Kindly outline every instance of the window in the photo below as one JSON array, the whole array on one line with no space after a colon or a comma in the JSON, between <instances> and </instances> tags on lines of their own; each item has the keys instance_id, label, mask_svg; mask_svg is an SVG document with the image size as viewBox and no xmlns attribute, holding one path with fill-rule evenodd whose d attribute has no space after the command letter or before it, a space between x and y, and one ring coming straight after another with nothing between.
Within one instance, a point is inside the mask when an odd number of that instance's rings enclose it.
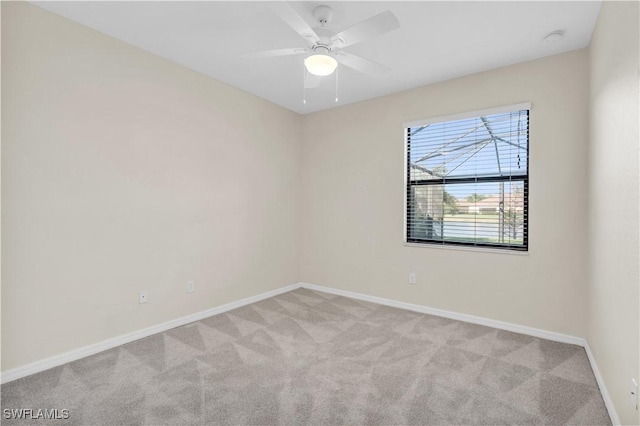
<instances>
[{"instance_id":1,"label":"window","mask_svg":"<svg viewBox=\"0 0 640 426\"><path fill-rule=\"evenodd\" d=\"M529 103L509 107L409 123L405 124L406 150L405 241L408 243L483 247L522 251L528 251L528 195Z\"/></svg>"}]
</instances>

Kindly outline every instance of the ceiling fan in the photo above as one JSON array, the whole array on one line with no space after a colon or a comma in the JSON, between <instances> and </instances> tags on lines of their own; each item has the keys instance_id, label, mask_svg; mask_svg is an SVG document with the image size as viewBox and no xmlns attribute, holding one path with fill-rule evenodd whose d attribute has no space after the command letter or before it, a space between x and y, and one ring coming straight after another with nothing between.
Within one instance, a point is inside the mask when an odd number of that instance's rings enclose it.
<instances>
[{"instance_id":1,"label":"ceiling fan","mask_svg":"<svg viewBox=\"0 0 640 426\"><path fill-rule=\"evenodd\" d=\"M321 77L332 74L339 63L365 74L382 75L390 71L388 67L351 53L341 50L347 47L363 42L373 37L399 28L399 22L392 12L386 11L358 23L338 33L327 27L333 16L333 11L331 7L324 5L317 6L312 12L320 25L312 28L289 4L282 2L277 2L272 5L272 10L286 23L304 39L307 44L307 48L288 48L249 53L241 55L246 58L264 58L312 53L303 60L306 69L304 87L309 88L319 87Z\"/></svg>"}]
</instances>

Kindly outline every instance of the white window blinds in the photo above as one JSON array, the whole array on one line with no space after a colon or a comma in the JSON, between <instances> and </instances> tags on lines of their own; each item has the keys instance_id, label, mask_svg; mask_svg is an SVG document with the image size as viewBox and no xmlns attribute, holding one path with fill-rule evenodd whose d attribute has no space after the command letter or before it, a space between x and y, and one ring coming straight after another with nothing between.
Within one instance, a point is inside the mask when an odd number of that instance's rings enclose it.
<instances>
[{"instance_id":1,"label":"white window blinds","mask_svg":"<svg viewBox=\"0 0 640 426\"><path fill-rule=\"evenodd\" d=\"M524 251L528 250L528 214L529 106L520 105L508 110L496 110L446 121L409 123L405 129L406 145L406 242L413 243L452 245L466 245Z\"/></svg>"}]
</instances>

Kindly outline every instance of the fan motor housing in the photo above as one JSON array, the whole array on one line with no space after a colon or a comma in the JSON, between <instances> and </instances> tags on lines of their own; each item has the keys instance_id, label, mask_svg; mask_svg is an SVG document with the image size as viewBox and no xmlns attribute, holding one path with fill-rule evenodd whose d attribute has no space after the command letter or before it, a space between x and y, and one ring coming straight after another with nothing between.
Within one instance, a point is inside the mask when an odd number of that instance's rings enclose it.
<instances>
[{"instance_id":1,"label":"fan motor housing","mask_svg":"<svg viewBox=\"0 0 640 426\"><path fill-rule=\"evenodd\" d=\"M331 51L331 49L327 46L319 44L318 43L315 47L314 45L313 52L315 54L323 54L328 55Z\"/></svg>"},{"instance_id":2,"label":"fan motor housing","mask_svg":"<svg viewBox=\"0 0 640 426\"><path fill-rule=\"evenodd\" d=\"M333 40L332 39L335 35L335 31L325 27L322 26L313 28L316 33L320 39L316 44L320 46L335 47L340 47L344 43L342 38L338 37L337 39Z\"/></svg>"}]
</instances>

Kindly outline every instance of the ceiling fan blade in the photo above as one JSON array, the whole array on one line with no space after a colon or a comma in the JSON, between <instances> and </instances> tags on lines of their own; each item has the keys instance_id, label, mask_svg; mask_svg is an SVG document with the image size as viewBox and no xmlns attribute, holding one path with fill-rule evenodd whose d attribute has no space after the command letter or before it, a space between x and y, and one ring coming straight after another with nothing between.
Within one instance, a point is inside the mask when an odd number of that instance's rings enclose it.
<instances>
[{"instance_id":1,"label":"ceiling fan blade","mask_svg":"<svg viewBox=\"0 0 640 426\"><path fill-rule=\"evenodd\" d=\"M264 58L284 56L299 54L309 51L305 48L285 48L283 49L277 49L257 52L253 52L242 54L241 57L246 58Z\"/></svg>"},{"instance_id":2,"label":"ceiling fan blade","mask_svg":"<svg viewBox=\"0 0 640 426\"><path fill-rule=\"evenodd\" d=\"M365 20L337 34L330 39L341 48L362 42L368 39L393 30L399 28L400 24L395 15L391 11L386 11Z\"/></svg>"},{"instance_id":3,"label":"ceiling fan blade","mask_svg":"<svg viewBox=\"0 0 640 426\"><path fill-rule=\"evenodd\" d=\"M306 88L315 88L319 87L321 81L321 77L307 72L305 77L304 86Z\"/></svg>"},{"instance_id":4,"label":"ceiling fan blade","mask_svg":"<svg viewBox=\"0 0 640 426\"><path fill-rule=\"evenodd\" d=\"M320 39L307 22L288 4L284 2L276 2L271 5L272 10L286 23L304 39L310 45L312 45Z\"/></svg>"},{"instance_id":5,"label":"ceiling fan blade","mask_svg":"<svg viewBox=\"0 0 640 426\"><path fill-rule=\"evenodd\" d=\"M378 76L384 75L391 71L391 69L383 65L350 53L341 51L336 54L336 59L342 64L363 73Z\"/></svg>"}]
</instances>

